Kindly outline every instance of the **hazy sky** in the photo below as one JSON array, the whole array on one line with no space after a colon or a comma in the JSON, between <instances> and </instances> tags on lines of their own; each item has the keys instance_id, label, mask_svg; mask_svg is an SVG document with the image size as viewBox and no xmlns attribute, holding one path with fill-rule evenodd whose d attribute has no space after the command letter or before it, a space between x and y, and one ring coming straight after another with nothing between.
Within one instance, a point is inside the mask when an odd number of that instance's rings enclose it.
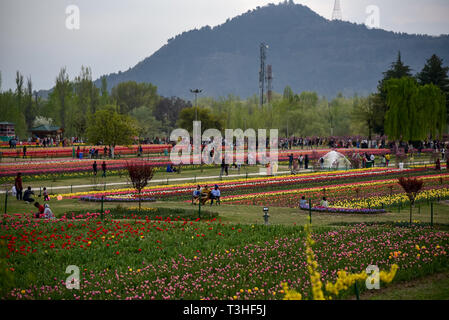
<instances>
[{"instance_id":1,"label":"hazy sky","mask_svg":"<svg viewBox=\"0 0 449 320\"><path fill-rule=\"evenodd\" d=\"M55 78L62 66L66 66L71 79L78 74L82 65L91 66L94 79L104 74L126 70L153 53L166 43L166 40L184 31L208 25L213 26L224 23L227 19L268 3L278 3L278 0L108 0L0 0L0 70L2 74L2 89L15 88L15 73L17 69L26 77L31 76L35 89L47 89L53 86ZM380 25L382 29L404 32L437 35L449 33L449 0L341 0L343 20L360 23L365 23L367 16L366 9L367 5L377 5L380 10ZM325 18L330 19L332 14L334 0L295 0L294 2L306 5ZM73 4L77 5L80 11L80 30L69 30L66 26L66 7Z\"/></svg>"}]
</instances>

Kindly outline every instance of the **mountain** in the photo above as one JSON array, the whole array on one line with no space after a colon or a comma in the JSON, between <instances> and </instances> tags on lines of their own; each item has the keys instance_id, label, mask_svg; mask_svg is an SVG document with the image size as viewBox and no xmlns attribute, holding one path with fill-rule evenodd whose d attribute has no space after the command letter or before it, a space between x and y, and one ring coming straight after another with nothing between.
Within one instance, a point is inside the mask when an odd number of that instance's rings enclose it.
<instances>
[{"instance_id":1,"label":"mountain","mask_svg":"<svg viewBox=\"0 0 449 320\"><path fill-rule=\"evenodd\" d=\"M364 25L340 21L330 21L318 15L307 7L291 2L277 5L272 4L249 11L213 28L208 26L182 33L174 38L152 55L126 71L107 75L108 89L121 82L131 80L139 82L150 82L157 86L159 94L166 96L176 96L192 99L191 88L203 88L203 96L217 97L232 94L245 98L258 92L259 64L259 45L263 42L269 45L266 63L273 66L273 90L281 93L288 84L295 92L314 91L331 98L340 92L345 95L364 94L374 91L383 74L396 59L398 51L402 52L403 61L412 67L414 73L419 72L425 64L425 60L435 53L449 63L449 35L438 36L414 35L390 32L379 29L369 29ZM98 79L96 85L101 86Z\"/></svg>"}]
</instances>

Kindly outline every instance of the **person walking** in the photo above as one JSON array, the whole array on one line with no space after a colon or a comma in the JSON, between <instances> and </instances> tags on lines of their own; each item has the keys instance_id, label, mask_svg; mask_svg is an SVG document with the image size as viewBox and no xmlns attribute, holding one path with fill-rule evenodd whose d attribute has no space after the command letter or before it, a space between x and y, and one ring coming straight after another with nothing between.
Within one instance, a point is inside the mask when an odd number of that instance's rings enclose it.
<instances>
[{"instance_id":1,"label":"person walking","mask_svg":"<svg viewBox=\"0 0 449 320\"><path fill-rule=\"evenodd\" d=\"M50 201L49 195L47 190L45 186L43 189L43 195L44 201Z\"/></svg>"},{"instance_id":2,"label":"person walking","mask_svg":"<svg viewBox=\"0 0 449 320\"><path fill-rule=\"evenodd\" d=\"M107 162L103 161L102 166L102 170L103 172L102 177L104 177L105 179L106 175L106 163Z\"/></svg>"},{"instance_id":3,"label":"person walking","mask_svg":"<svg viewBox=\"0 0 449 320\"><path fill-rule=\"evenodd\" d=\"M25 144L23 147L23 158L27 158L26 157L27 148Z\"/></svg>"},{"instance_id":4,"label":"person walking","mask_svg":"<svg viewBox=\"0 0 449 320\"><path fill-rule=\"evenodd\" d=\"M224 175L222 174L225 173L227 177L228 176L229 164L228 165L225 161L225 157L224 156L222 160L221 167L220 176Z\"/></svg>"},{"instance_id":5,"label":"person walking","mask_svg":"<svg viewBox=\"0 0 449 320\"><path fill-rule=\"evenodd\" d=\"M15 180L16 196L17 200L22 200L22 190L23 192L22 180L21 173L19 172L16 177Z\"/></svg>"},{"instance_id":6,"label":"person walking","mask_svg":"<svg viewBox=\"0 0 449 320\"><path fill-rule=\"evenodd\" d=\"M304 158L301 154L298 158L299 166L300 169L304 168L303 167L303 162Z\"/></svg>"},{"instance_id":7,"label":"person walking","mask_svg":"<svg viewBox=\"0 0 449 320\"><path fill-rule=\"evenodd\" d=\"M309 163L309 158L307 154L306 153L304 161L305 168L307 171Z\"/></svg>"},{"instance_id":8,"label":"person walking","mask_svg":"<svg viewBox=\"0 0 449 320\"><path fill-rule=\"evenodd\" d=\"M289 170L292 170L293 160L293 155L292 153L288 156L289 162Z\"/></svg>"},{"instance_id":9,"label":"person walking","mask_svg":"<svg viewBox=\"0 0 449 320\"><path fill-rule=\"evenodd\" d=\"M97 163L98 162L94 161L93 166L93 172L96 177L97 174Z\"/></svg>"}]
</instances>

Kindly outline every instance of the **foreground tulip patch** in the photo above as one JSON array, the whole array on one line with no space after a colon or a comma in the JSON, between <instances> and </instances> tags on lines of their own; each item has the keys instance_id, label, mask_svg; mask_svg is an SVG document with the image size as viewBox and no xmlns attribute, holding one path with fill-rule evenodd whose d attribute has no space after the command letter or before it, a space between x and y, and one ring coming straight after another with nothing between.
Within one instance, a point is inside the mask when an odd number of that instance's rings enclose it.
<instances>
[{"instance_id":1,"label":"foreground tulip patch","mask_svg":"<svg viewBox=\"0 0 449 320\"><path fill-rule=\"evenodd\" d=\"M204 220L169 219L160 217L148 219L143 212L139 219L113 220L106 214L103 220L96 213L72 219L44 220L36 221L23 215L10 215L0 229L1 253L2 262L11 281L8 288L2 292L2 299L277 299L297 297L314 299L314 282L323 282L323 295L335 298L349 297L351 290L343 290L345 283L364 279L363 273L368 265L375 265L384 270L382 286L391 281L407 280L447 269L449 258L449 233L419 226L401 227L390 225L355 225L336 229L315 227L309 234L300 226L274 226L225 224L220 219ZM80 270L79 289L68 289L66 281L69 275L66 271L68 266L76 266ZM310 264L315 276L310 276Z\"/></svg>"}]
</instances>

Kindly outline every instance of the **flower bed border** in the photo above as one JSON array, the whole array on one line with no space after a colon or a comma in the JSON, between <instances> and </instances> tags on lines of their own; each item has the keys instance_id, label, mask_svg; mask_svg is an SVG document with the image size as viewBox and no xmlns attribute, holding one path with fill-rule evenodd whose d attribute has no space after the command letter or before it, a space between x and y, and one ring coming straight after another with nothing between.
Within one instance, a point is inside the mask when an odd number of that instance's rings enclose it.
<instances>
[{"instance_id":1,"label":"flower bed border","mask_svg":"<svg viewBox=\"0 0 449 320\"><path fill-rule=\"evenodd\" d=\"M341 208L325 207L319 206L315 206L317 207L312 207L311 211L315 212L324 213L337 213L352 214L350 213L359 214L380 214L388 212L384 209L371 209ZM305 211L309 211L309 206L307 205L305 206L300 206L300 209Z\"/></svg>"}]
</instances>

